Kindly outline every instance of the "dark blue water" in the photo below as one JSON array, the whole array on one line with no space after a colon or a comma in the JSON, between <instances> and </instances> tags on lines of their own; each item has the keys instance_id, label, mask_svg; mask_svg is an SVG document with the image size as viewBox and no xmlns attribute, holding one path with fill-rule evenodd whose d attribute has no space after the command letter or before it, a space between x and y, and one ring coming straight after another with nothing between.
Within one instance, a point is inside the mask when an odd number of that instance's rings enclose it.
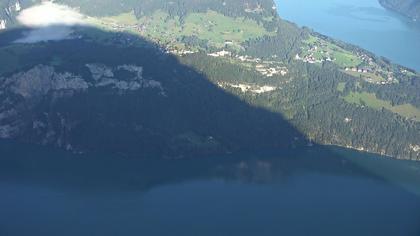
<instances>
[{"instance_id":1,"label":"dark blue water","mask_svg":"<svg viewBox=\"0 0 420 236\"><path fill-rule=\"evenodd\" d=\"M123 235L313 235L347 235L420 236L420 165L416 163L390 160L342 149L311 148L300 150L269 151L256 153L248 153L184 160L137 160L118 157L88 156L74 156L57 151L8 143L0 145L0 235L11 236L40 235L44 236Z\"/></svg>"},{"instance_id":2,"label":"dark blue water","mask_svg":"<svg viewBox=\"0 0 420 236\"><path fill-rule=\"evenodd\" d=\"M360 46L373 52L378 55L386 57L390 59L394 62L420 71L420 22L414 22L395 13L384 9L378 2L378 0L304 0L276 0L280 16L301 26L307 26L323 34Z\"/></svg>"}]
</instances>

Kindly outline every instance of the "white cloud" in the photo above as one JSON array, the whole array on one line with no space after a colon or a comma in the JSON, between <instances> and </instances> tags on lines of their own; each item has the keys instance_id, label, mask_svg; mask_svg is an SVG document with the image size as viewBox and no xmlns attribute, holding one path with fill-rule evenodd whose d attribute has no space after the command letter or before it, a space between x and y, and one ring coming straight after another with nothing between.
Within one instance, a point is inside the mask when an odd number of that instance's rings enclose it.
<instances>
[{"instance_id":1,"label":"white cloud","mask_svg":"<svg viewBox=\"0 0 420 236\"><path fill-rule=\"evenodd\" d=\"M24 10L18 15L17 20L24 26L34 28L22 38L16 41L18 43L33 43L43 41L60 40L69 38L72 32L71 27L77 25L84 25L85 17L77 11L67 6L56 4L52 2L44 2L39 5L34 6Z\"/></svg>"}]
</instances>

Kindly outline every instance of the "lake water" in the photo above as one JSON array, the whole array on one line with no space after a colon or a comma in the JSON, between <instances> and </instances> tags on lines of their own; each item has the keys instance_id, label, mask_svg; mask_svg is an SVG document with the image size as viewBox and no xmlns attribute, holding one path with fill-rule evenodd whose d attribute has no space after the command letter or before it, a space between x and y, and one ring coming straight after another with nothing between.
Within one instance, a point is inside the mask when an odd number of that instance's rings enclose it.
<instances>
[{"instance_id":1,"label":"lake water","mask_svg":"<svg viewBox=\"0 0 420 236\"><path fill-rule=\"evenodd\" d=\"M272 151L183 160L143 161L118 157L74 156L58 151L0 141L0 235L11 236L55 236L168 235L259 235L366 236L376 235L387 236L420 236L420 163L392 160L342 149L329 149L318 147L296 150Z\"/></svg>"},{"instance_id":2,"label":"lake water","mask_svg":"<svg viewBox=\"0 0 420 236\"><path fill-rule=\"evenodd\" d=\"M390 59L394 62L408 67L420 71L420 22L414 22L395 13L384 9L378 2L378 0L304 0L276 0L280 16L301 26L306 26L313 29L318 32L362 47L379 55Z\"/></svg>"}]
</instances>

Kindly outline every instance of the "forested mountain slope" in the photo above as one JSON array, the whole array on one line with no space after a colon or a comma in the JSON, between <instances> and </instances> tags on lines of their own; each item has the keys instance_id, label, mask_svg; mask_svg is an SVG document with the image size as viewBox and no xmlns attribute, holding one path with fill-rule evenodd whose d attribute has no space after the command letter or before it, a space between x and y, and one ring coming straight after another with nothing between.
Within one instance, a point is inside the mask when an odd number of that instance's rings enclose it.
<instances>
[{"instance_id":1,"label":"forested mountain slope","mask_svg":"<svg viewBox=\"0 0 420 236\"><path fill-rule=\"evenodd\" d=\"M420 19L420 1L418 0L379 0L382 5L387 8L393 10L402 14L406 15L406 16L416 20Z\"/></svg>"},{"instance_id":2,"label":"forested mountain slope","mask_svg":"<svg viewBox=\"0 0 420 236\"><path fill-rule=\"evenodd\" d=\"M29 10L20 10L25 17L11 18L16 23L0 33L0 58L7 58L0 66L0 137L60 147L75 152L110 152L133 156L156 156L175 157L273 147L297 147L314 143L338 145L405 159L420 159L420 80L417 72L391 63L364 50L296 26L279 18L273 0L236 0L232 1L214 0L137 1L132 0L108 1L59 0L54 3L45 3L36 6L67 13L73 18L73 24L41 26L42 30L21 28L22 18L34 23ZM52 26L57 31L63 34L48 35Z\"/></svg>"}]
</instances>

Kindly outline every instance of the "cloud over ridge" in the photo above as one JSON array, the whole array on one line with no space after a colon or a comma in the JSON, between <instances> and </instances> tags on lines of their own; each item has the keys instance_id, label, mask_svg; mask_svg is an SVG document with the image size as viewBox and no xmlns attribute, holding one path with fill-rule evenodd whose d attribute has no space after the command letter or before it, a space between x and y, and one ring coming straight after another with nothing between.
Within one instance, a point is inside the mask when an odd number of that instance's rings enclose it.
<instances>
[{"instance_id":1,"label":"cloud over ridge","mask_svg":"<svg viewBox=\"0 0 420 236\"><path fill-rule=\"evenodd\" d=\"M18 15L17 19L20 24L27 27L34 28L23 37L15 42L19 43L32 43L44 41L69 39L73 31L72 26L85 24L85 16L80 13L76 10L64 5L60 5L52 2L44 2L40 4L26 9Z\"/></svg>"}]
</instances>

